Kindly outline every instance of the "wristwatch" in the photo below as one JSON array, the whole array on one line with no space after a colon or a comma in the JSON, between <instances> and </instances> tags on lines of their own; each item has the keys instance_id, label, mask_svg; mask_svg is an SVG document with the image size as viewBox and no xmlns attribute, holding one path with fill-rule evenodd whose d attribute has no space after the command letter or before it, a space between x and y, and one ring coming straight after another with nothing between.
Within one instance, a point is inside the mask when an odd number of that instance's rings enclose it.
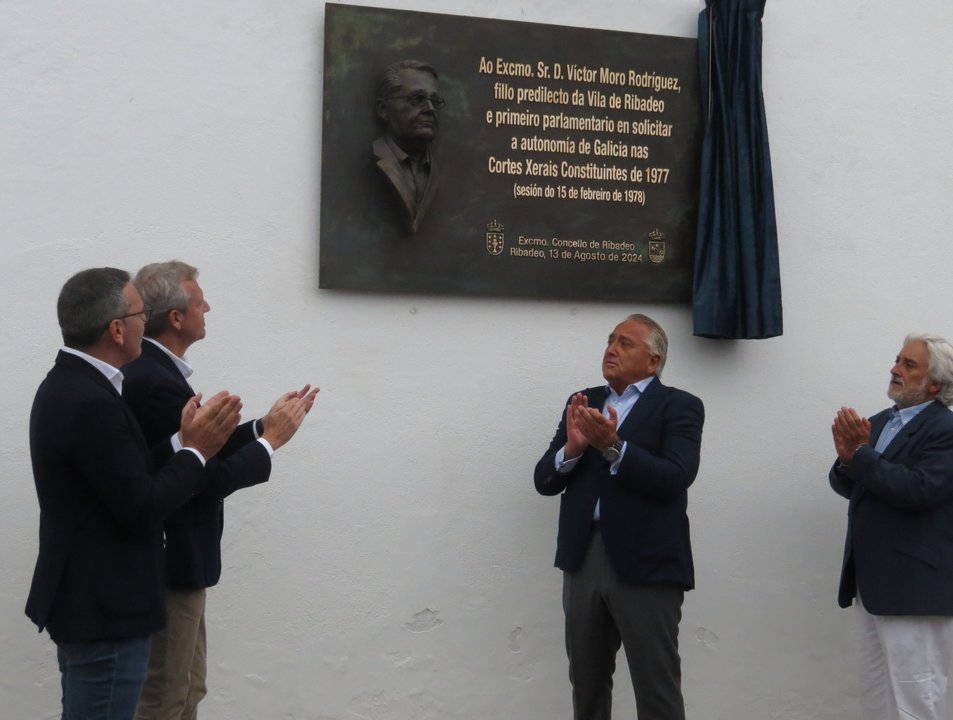
<instances>
[{"instance_id":1,"label":"wristwatch","mask_svg":"<svg viewBox=\"0 0 953 720\"><path fill-rule=\"evenodd\" d=\"M603 452L604 459L611 464L617 461L621 455L623 444L622 440L617 440L615 443L606 448Z\"/></svg>"}]
</instances>

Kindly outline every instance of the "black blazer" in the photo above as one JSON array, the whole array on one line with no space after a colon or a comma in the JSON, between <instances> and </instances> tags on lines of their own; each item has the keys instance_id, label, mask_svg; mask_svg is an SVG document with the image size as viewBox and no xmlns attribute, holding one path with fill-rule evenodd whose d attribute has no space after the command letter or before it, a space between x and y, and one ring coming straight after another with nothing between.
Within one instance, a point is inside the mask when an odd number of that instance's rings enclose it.
<instances>
[{"instance_id":1,"label":"black blazer","mask_svg":"<svg viewBox=\"0 0 953 720\"><path fill-rule=\"evenodd\" d=\"M208 489L193 498L165 521L165 562L167 587L180 590L195 590L214 586L219 581L221 573L221 541L224 520L223 499L236 490L267 481L271 470L271 461L266 449L255 440L252 422L247 422L237 428L221 451L207 462ZM179 429L183 405L195 394L172 360L150 341L143 341L141 357L124 367L123 396L140 422L149 445L160 447Z\"/></svg>"},{"instance_id":2,"label":"black blazer","mask_svg":"<svg viewBox=\"0 0 953 720\"><path fill-rule=\"evenodd\" d=\"M830 484L837 493L849 499L847 532L838 597L839 606L848 607L859 589L864 608L874 615L953 615L953 414L942 403L935 401L903 427L881 455L869 445L861 448L845 469L834 464L829 475ZM874 443L889 419L889 409L871 417L871 436Z\"/></svg>"},{"instance_id":3,"label":"black blazer","mask_svg":"<svg viewBox=\"0 0 953 720\"><path fill-rule=\"evenodd\" d=\"M146 636L165 625L161 573L162 520L207 484L200 460L188 450L177 453L156 473L148 448L135 418L109 381L93 365L74 355L60 351L54 365L36 393L30 419L31 456L40 509L39 552L25 613L57 642L82 641Z\"/></svg>"},{"instance_id":4,"label":"black blazer","mask_svg":"<svg viewBox=\"0 0 953 720\"><path fill-rule=\"evenodd\" d=\"M703 404L696 396L664 385L656 378L647 388L617 431L627 447L616 476L610 475L609 464L595 448L588 447L572 471L562 474L555 471L555 455L566 443L566 410L549 448L537 464L534 478L537 491L544 495L561 494L555 566L570 573L582 564L588 544L596 501L601 498L600 527L607 556L621 579L631 584L674 583L686 589L694 588L694 573L687 513L687 490L698 472L704 413ZM591 407L602 408L609 390L604 386L583 390Z\"/></svg>"}]
</instances>

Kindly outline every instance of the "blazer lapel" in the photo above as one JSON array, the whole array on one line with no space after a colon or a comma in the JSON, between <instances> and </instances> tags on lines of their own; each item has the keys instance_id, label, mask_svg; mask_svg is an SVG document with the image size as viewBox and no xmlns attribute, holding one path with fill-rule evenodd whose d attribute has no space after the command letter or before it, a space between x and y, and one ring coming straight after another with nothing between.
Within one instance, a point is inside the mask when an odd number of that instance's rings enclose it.
<instances>
[{"instance_id":1,"label":"blazer lapel","mask_svg":"<svg viewBox=\"0 0 953 720\"><path fill-rule=\"evenodd\" d=\"M891 460L901 453L912 437L916 435L937 412L950 411L941 403L935 401L902 427L884 450L881 456L886 460ZM872 437L874 436L872 425ZM883 425L887 424L885 419Z\"/></svg>"},{"instance_id":2,"label":"blazer lapel","mask_svg":"<svg viewBox=\"0 0 953 720\"><path fill-rule=\"evenodd\" d=\"M378 138L372 145L374 153L378 159L376 165L385 175L400 195L404 208L412 222L415 216L416 202L412 188L408 187L404 180L399 163L383 138Z\"/></svg>"},{"instance_id":3,"label":"blazer lapel","mask_svg":"<svg viewBox=\"0 0 953 720\"><path fill-rule=\"evenodd\" d=\"M82 358L67 352L60 351L55 359L56 364L74 371L78 372L84 376L107 390L116 397L120 396L115 387L98 369Z\"/></svg>"},{"instance_id":4,"label":"blazer lapel","mask_svg":"<svg viewBox=\"0 0 953 720\"><path fill-rule=\"evenodd\" d=\"M602 386L600 387L595 387L582 391L587 398L589 407L598 409L601 411L608 396L608 391L607 387Z\"/></svg>"},{"instance_id":5,"label":"blazer lapel","mask_svg":"<svg viewBox=\"0 0 953 720\"><path fill-rule=\"evenodd\" d=\"M195 395L194 391L179 369L168 355L151 342L144 340L142 344L142 351L147 357L155 362L171 376L177 384L188 391L190 395Z\"/></svg>"},{"instance_id":6,"label":"blazer lapel","mask_svg":"<svg viewBox=\"0 0 953 720\"><path fill-rule=\"evenodd\" d=\"M56 359L56 363L63 366L79 372L89 379L107 390L117 403L128 420L135 436L147 456L149 449L138 422L127 404L110 381L97 369L80 357L61 351Z\"/></svg>"},{"instance_id":7,"label":"blazer lapel","mask_svg":"<svg viewBox=\"0 0 953 720\"><path fill-rule=\"evenodd\" d=\"M665 387L657 377L646 388L634 405L618 430L619 436L625 438L631 437L635 431L654 411L664 396Z\"/></svg>"}]
</instances>

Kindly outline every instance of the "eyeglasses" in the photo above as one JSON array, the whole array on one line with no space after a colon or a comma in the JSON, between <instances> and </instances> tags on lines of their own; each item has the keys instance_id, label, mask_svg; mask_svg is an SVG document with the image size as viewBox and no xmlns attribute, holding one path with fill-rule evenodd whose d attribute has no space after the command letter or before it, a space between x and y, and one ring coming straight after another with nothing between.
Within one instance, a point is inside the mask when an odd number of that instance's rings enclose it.
<instances>
[{"instance_id":1,"label":"eyeglasses","mask_svg":"<svg viewBox=\"0 0 953 720\"><path fill-rule=\"evenodd\" d=\"M436 111L445 106L446 100L441 96L435 93L429 95L421 90L404 96L390 96L385 100L392 100L401 99L407 101L408 104L415 108L420 107L429 102Z\"/></svg>"},{"instance_id":2,"label":"eyeglasses","mask_svg":"<svg viewBox=\"0 0 953 720\"><path fill-rule=\"evenodd\" d=\"M122 320L140 315L142 315L145 323L149 322L153 314L153 309L150 307L144 306L143 310L137 312L129 313L112 319L115 320Z\"/></svg>"}]
</instances>

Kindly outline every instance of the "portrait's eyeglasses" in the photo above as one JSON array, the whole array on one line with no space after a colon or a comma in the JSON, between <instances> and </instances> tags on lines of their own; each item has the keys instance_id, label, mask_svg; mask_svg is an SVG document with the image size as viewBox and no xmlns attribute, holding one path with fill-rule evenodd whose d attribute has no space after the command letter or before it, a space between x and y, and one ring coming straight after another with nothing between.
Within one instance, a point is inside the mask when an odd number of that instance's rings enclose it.
<instances>
[{"instance_id":1,"label":"portrait's eyeglasses","mask_svg":"<svg viewBox=\"0 0 953 720\"><path fill-rule=\"evenodd\" d=\"M144 322L148 323L153 315L153 308L146 306L140 311L113 318L113 320L122 320L140 315L142 315L144 319Z\"/></svg>"},{"instance_id":2,"label":"portrait's eyeglasses","mask_svg":"<svg viewBox=\"0 0 953 720\"><path fill-rule=\"evenodd\" d=\"M446 100L441 96L436 93L429 95L424 92L420 91L403 96L390 96L385 100L395 100L399 99L404 100L414 108L420 107L429 102L436 111L445 106Z\"/></svg>"}]
</instances>

